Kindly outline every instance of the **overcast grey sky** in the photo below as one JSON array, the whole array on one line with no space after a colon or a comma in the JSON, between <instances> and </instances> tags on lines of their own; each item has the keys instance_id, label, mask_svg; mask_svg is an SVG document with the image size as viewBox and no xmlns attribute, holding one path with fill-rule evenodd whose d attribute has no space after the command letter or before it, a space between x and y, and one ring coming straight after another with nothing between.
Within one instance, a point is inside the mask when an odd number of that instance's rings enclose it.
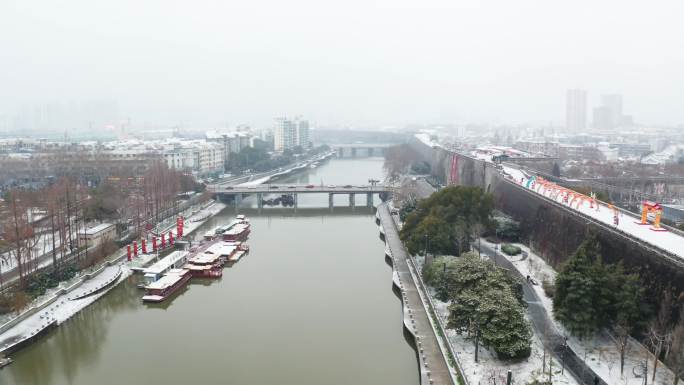
<instances>
[{"instance_id":1,"label":"overcast grey sky","mask_svg":"<svg viewBox=\"0 0 684 385\"><path fill-rule=\"evenodd\" d=\"M579 87L588 89L590 105L597 103L600 93L624 93L626 113L632 113L639 122L683 123L684 115L684 1L530 0L415 0L362 1L280 0L213 1L87 0L64 1L0 0L0 110L9 111L23 103L109 98L117 100L122 114L139 121L204 125L247 122L257 125L269 124L274 115L299 113L323 124L386 124L487 121L499 123L564 121L565 89Z\"/></svg>"}]
</instances>

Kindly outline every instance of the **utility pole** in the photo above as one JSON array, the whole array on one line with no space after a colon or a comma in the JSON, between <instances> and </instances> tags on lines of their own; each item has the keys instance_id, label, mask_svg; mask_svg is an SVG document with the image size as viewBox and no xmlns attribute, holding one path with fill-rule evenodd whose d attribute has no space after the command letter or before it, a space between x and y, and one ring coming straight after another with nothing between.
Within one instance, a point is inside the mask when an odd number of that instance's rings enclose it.
<instances>
[{"instance_id":1,"label":"utility pole","mask_svg":"<svg viewBox=\"0 0 684 385\"><path fill-rule=\"evenodd\" d=\"M479 350L479 342L480 332L479 321L476 321L476 329L475 348L475 356L474 358L476 363L478 362Z\"/></svg>"},{"instance_id":2,"label":"utility pole","mask_svg":"<svg viewBox=\"0 0 684 385\"><path fill-rule=\"evenodd\" d=\"M70 203L69 192L69 181L67 180L65 181L66 189L66 207L67 219L66 217L67 224L66 222L67 229L68 245L70 253L74 252L73 251L73 247L71 221Z\"/></svg>"},{"instance_id":3,"label":"utility pole","mask_svg":"<svg viewBox=\"0 0 684 385\"><path fill-rule=\"evenodd\" d=\"M427 266L428 254L428 241L429 237L427 232L425 235L425 244L424 261L424 266Z\"/></svg>"},{"instance_id":4,"label":"utility pole","mask_svg":"<svg viewBox=\"0 0 684 385\"><path fill-rule=\"evenodd\" d=\"M86 234L86 222L85 211L83 208L81 209L83 225L83 229L85 244L85 260L87 264L88 262L88 238ZM78 227L77 229L77 240L78 238Z\"/></svg>"},{"instance_id":5,"label":"utility pole","mask_svg":"<svg viewBox=\"0 0 684 385\"><path fill-rule=\"evenodd\" d=\"M564 336L563 352L562 359L562 363L561 374L564 374L564 369L568 346L567 342L568 338L567 336Z\"/></svg>"}]
</instances>

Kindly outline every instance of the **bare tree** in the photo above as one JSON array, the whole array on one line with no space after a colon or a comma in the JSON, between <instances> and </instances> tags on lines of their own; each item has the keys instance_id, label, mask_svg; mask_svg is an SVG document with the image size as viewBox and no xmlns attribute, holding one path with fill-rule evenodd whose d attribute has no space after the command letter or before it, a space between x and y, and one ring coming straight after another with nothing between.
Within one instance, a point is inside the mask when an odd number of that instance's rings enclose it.
<instances>
[{"instance_id":1,"label":"bare tree","mask_svg":"<svg viewBox=\"0 0 684 385\"><path fill-rule=\"evenodd\" d=\"M471 233L470 235L477 241L478 255L482 256L481 255L481 238L485 231L485 226L478 222L472 225L470 231L471 229ZM496 259L493 260L496 262Z\"/></svg>"},{"instance_id":2,"label":"bare tree","mask_svg":"<svg viewBox=\"0 0 684 385\"><path fill-rule=\"evenodd\" d=\"M614 358L612 354L609 354L607 357L606 362L609 372L609 376L610 378L611 374L613 368L615 364L615 362Z\"/></svg>"},{"instance_id":3,"label":"bare tree","mask_svg":"<svg viewBox=\"0 0 684 385\"><path fill-rule=\"evenodd\" d=\"M671 317L672 311L672 296L669 290L664 290L662 299L658 313L654 320L650 324L647 337L648 343L651 348L654 355L654 360L652 374L652 382L655 382L656 373L660 355L663 350L666 341L670 340L669 334L672 333Z\"/></svg>"},{"instance_id":4,"label":"bare tree","mask_svg":"<svg viewBox=\"0 0 684 385\"><path fill-rule=\"evenodd\" d=\"M672 332L672 342L670 351L668 357L668 362L673 372L674 376L673 385L677 385L680 377L684 376L684 307L680 308L678 321Z\"/></svg>"},{"instance_id":5,"label":"bare tree","mask_svg":"<svg viewBox=\"0 0 684 385\"><path fill-rule=\"evenodd\" d=\"M619 352L620 366L620 375L623 376L624 374L624 369L626 349L628 345L629 338L632 328L631 326L623 323L618 323L615 327L614 331L615 333L615 342Z\"/></svg>"},{"instance_id":6,"label":"bare tree","mask_svg":"<svg viewBox=\"0 0 684 385\"><path fill-rule=\"evenodd\" d=\"M401 144L388 148L385 152L385 161L383 166L390 178L391 179L395 178L399 175L407 172L412 163L419 159L419 155L412 147L407 144Z\"/></svg>"},{"instance_id":7,"label":"bare tree","mask_svg":"<svg viewBox=\"0 0 684 385\"><path fill-rule=\"evenodd\" d=\"M502 385L506 383L507 379L507 375L503 373L500 369L490 369L488 377L489 383L491 385Z\"/></svg>"},{"instance_id":8,"label":"bare tree","mask_svg":"<svg viewBox=\"0 0 684 385\"><path fill-rule=\"evenodd\" d=\"M31 207L27 196L18 190L10 190L7 195L7 202L8 214L4 219L3 228L5 232L4 236L8 243L12 245L10 249L10 254L16 262L19 276L20 284L25 286L25 279L27 272L31 254L34 236L34 230L30 224L29 211Z\"/></svg>"}]
</instances>

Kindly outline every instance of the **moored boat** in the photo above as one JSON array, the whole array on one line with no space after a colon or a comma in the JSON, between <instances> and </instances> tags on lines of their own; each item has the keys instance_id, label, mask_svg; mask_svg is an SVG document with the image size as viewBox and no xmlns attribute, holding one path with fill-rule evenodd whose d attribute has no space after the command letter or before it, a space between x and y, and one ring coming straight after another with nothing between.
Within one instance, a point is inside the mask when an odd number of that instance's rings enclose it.
<instances>
[{"instance_id":1,"label":"moored boat","mask_svg":"<svg viewBox=\"0 0 684 385\"><path fill-rule=\"evenodd\" d=\"M223 241L244 241L250 233L250 226L247 224L241 223L236 225L229 230L223 233Z\"/></svg>"},{"instance_id":2,"label":"moored boat","mask_svg":"<svg viewBox=\"0 0 684 385\"><path fill-rule=\"evenodd\" d=\"M12 358L8 357L0 357L0 368L2 368L12 363L13 362Z\"/></svg>"},{"instance_id":3,"label":"moored boat","mask_svg":"<svg viewBox=\"0 0 684 385\"><path fill-rule=\"evenodd\" d=\"M143 281L139 287L144 288L163 277L166 273L173 269L177 269L185 264L188 253L189 252L178 250L171 253L151 266L143 270L144 276Z\"/></svg>"},{"instance_id":4,"label":"moored boat","mask_svg":"<svg viewBox=\"0 0 684 385\"><path fill-rule=\"evenodd\" d=\"M192 256L188 259L188 263L193 265L200 266L212 266L217 265L222 266L230 255L223 255L220 253L213 252L214 248L213 246L208 249L202 253L197 254Z\"/></svg>"},{"instance_id":5,"label":"moored boat","mask_svg":"<svg viewBox=\"0 0 684 385\"><path fill-rule=\"evenodd\" d=\"M242 258L246 252L246 251L239 249L235 251L228 259L229 262L236 262L240 260L240 258Z\"/></svg>"},{"instance_id":6,"label":"moored boat","mask_svg":"<svg viewBox=\"0 0 684 385\"><path fill-rule=\"evenodd\" d=\"M197 265L189 263L184 266L184 268L191 272L192 277L197 278L218 278L222 276L223 272L221 264L209 265Z\"/></svg>"},{"instance_id":7,"label":"moored boat","mask_svg":"<svg viewBox=\"0 0 684 385\"><path fill-rule=\"evenodd\" d=\"M173 293L186 284L192 275L187 269L172 269L161 278L145 287L146 291L146 295L141 298L145 302L161 302L170 297Z\"/></svg>"},{"instance_id":8,"label":"moored boat","mask_svg":"<svg viewBox=\"0 0 684 385\"><path fill-rule=\"evenodd\" d=\"M215 235L219 235L223 234L227 231L234 227L234 226L239 223L237 221L233 221L225 225L219 226L216 228L215 229Z\"/></svg>"}]
</instances>

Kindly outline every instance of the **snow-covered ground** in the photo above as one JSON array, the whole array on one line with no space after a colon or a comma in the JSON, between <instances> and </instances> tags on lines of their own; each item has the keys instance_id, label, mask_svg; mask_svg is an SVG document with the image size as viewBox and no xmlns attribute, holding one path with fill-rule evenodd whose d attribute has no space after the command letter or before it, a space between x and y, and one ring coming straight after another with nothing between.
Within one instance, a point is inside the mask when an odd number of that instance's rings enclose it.
<instances>
[{"instance_id":1,"label":"snow-covered ground","mask_svg":"<svg viewBox=\"0 0 684 385\"><path fill-rule=\"evenodd\" d=\"M552 299L546 296L542 287L542 282L546 280L551 282L555 281L556 271L540 257L526 246L521 244L515 244L528 254L527 258L516 256L508 256L502 253L497 253L497 258L508 258L523 276L528 275L540 284L532 286L545 309L551 318L556 328L564 335L569 336L567 345L596 373L609 385L639 385L643 384L643 378L637 378L632 370L648 359L650 374L652 372L653 356L637 341L630 339L626 354L624 376L620 376L619 357L619 351L613 339L609 334L604 332L595 337L581 340L572 336L560 323L553 318L553 308ZM655 384L673 384L672 372L659 362ZM495 245L482 238L481 242L493 248Z\"/></svg>"},{"instance_id":2,"label":"snow-covered ground","mask_svg":"<svg viewBox=\"0 0 684 385\"><path fill-rule=\"evenodd\" d=\"M132 271L120 263L106 268L98 275L84 282L77 288L71 292L63 295L58 295L56 300L40 311L30 316L0 335L0 351L4 350L13 345L33 336L54 322L58 325L65 321L82 309L93 302L108 291L102 288L113 288L112 279L121 280L130 275ZM68 288L62 284L57 290ZM55 296L44 301L51 301ZM36 307L41 307L40 303Z\"/></svg>"},{"instance_id":3,"label":"snow-covered ground","mask_svg":"<svg viewBox=\"0 0 684 385\"><path fill-rule=\"evenodd\" d=\"M496 375L497 383L504 383L499 379L504 379L508 370L512 371L513 378L517 384L526 384L536 380L542 381L548 379L548 372L542 373L542 362L544 358L544 347L539 337L533 333L531 356L524 360L514 361L503 361L497 358L496 354L480 345L477 364L474 360L474 352L475 348L473 340L468 338L464 335L459 335L453 330L447 329L448 338L455 350L471 384L492 384L491 378ZM552 371L552 379L554 384L578 384L569 372L561 371L561 363L553 358ZM434 292L431 292L433 302L437 308L438 315L445 323L448 316L448 304L435 299ZM548 371L548 360L551 356L551 352L546 352L546 367Z\"/></svg>"},{"instance_id":4,"label":"snow-covered ground","mask_svg":"<svg viewBox=\"0 0 684 385\"><path fill-rule=\"evenodd\" d=\"M553 200L558 203L575 210L594 219L631 235L643 241L660 248L670 253L678 256L684 259L684 237L673 232L665 231L656 231L652 230L650 225L643 225L637 224L638 218L630 215L626 215L621 211L619 211L618 218L619 221L617 225L614 224L614 210L612 210L604 203L598 202L598 204L592 203L590 199L577 199L573 201L571 197L567 203L563 203L563 194L551 188L544 188L542 184L534 182L533 176L529 176L518 169L510 167L503 167L504 172L510 176L512 180L521 185L529 190Z\"/></svg>"},{"instance_id":5,"label":"snow-covered ground","mask_svg":"<svg viewBox=\"0 0 684 385\"><path fill-rule=\"evenodd\" d=\"M33 248L33 255L42 255L50 252L53 250L52 239L52 234L47 234L42 235L35 246ZM0 264L2 264L2 271L5 272L16 268L17 266L15 257L13 259L11 252L6 252L1 254L0 255ZM51 261L44 261L36 267L39 268L47 265L53 262ZM59 248L60 242L59 238L55 238L55 248Z\"/></svg>"},{"instance_id":6,"label":"snow-covered ground","mask_svg":"<svg viewBox=\"0 0 684 385\"><path fill-rule=\"evenodd\" d=\"M505 383L507 371L511 370L514 383L521 384L526 384L536 380L543 381L548 379L548 361L551 357L551 353L547 351L544 357L544 348L540 338L534 333L532 338L531 355L527 359L514 361L498 359L495 353L482 346L479 347L478 362L474 361L474 352L475 348L473 340L450 329L445 329L450 344L458 357L459 362L470 384L493 384L495 380L499 384ZM569 372L561 370L561 363L553 358L552 371L552 379L554 384L561 384L574 385L578 384ZM446 326L449 312L448 304L437 299L434 290L429 288L431 300L435 307L435 311L442 324ZM419 270L422 270L423 258L418 256L415 260ZM546 358L547 371L542 373L542 361Z\"/></svg>"}]
</instances>

